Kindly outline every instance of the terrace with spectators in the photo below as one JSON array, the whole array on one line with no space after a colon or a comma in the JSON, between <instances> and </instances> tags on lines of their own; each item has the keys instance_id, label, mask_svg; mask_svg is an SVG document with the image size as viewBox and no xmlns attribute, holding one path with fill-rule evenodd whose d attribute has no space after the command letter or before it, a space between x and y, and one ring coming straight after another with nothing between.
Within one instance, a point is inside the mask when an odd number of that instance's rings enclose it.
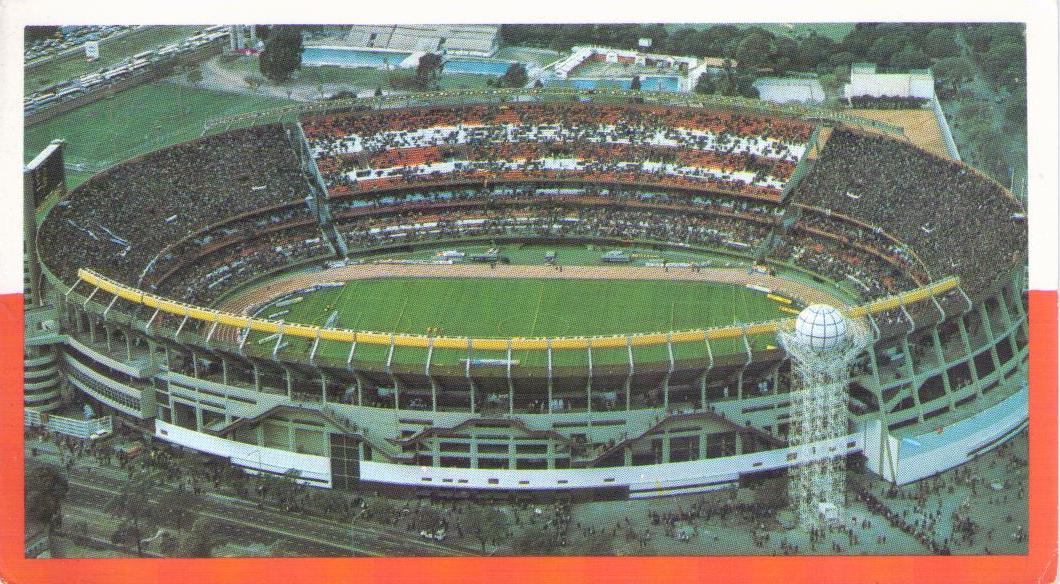
<instances>
[{"instance_id":1,"label":"terrace with spectators","mask_svg":"<svg viewBox=\"0 0 1060 584\"><path fill-rule=\"evenodd\" d=\"M57 204L41 227L38 236L40 249L46 264L60 277L73 281L78 268L92 266L101 272L134 283L154 264L167 245L203 227L225 218L257 213L273 207L300 203L310 191L285 131L280 125L248 128L167 148L111 168L94 177Z\"/></svg>"},{"instance_id":2,"label":"terrace with spectators","mask_svg":"<svg viewBox=\"0 0 1060 584\"><path fill-rule=\"evenodd\" d=\"M965 166L937 158L901 141L844 128L833 130L824 146L807 147L812 125L804 121L705 109L564 102L412 108L312 116L301 121L308 145L300 149L291 127L273 125L237 130L166 149L103 172L56 206L40 229L40 249L49 268L66 280L82 267L194 303L208 303L255 274L335 256L335 248L320 229L323 219L305 201L312 191L306 165L315 161L331 193L323 203L354 251L425 238L509 234L640 239L717 248L746 255L776 236L767 258L855 284L867 298L878 298L952 274L961 275L965 291L985 288L999 271L984 258L1016 262L1025 251L1026 233L1021 208L1002 188ZM779 200L780 190L810 151L817 158L789 204ZM944 200L975 212L975 221L951 221ZM310 153L316 160L299 160L299 151Z\"/></svg>"},{"instance_id":3,"label":"terrace with spectators","mask_svg":"<svg viewBox=\"0 0 1060 584\"><path fill-rule=\"evenodd\" d=\"M421 181L440 174L461 173L471 180L499 178L512 171L541 173L600 172L611 174L618 180L644 174L687 186L729 190L776 199L804 153L813 126L803 122L685 108L677 113L673 108L621 106L590 106L576 102L563 104L484 105L455 108L418 108L368 116L362 112L306 118L303 123L310 148L333 196L382 185Z\"/></svg>"}]
</instances>

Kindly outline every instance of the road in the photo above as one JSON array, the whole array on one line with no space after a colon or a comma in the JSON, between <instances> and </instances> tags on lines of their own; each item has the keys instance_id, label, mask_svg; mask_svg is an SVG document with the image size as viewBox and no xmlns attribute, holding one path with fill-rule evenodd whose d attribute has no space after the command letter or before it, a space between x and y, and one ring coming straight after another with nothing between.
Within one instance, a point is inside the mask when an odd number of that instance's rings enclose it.
<instances>
[{"instance_id":1,"label":"road","mask_svg":"<svg viewBox=\"0 0 1060 584\"><path fill-rule=\"evenodd\" d=\"M259 508L255 503L207 491L203 497L204 504L198 511L199 515L211 518L220 523L224 539L240 543L260 542L268 544L280 538L289 543L284 547L298 556L317 557L373 556L378 557L417 556L466 556L477 555L473 550L449 544L425 540L403 530L368 522L346 523L268 508ZM117 469L96 467L82 459L73 472L66 473L70 487L63 509L94 525L106 520L117 521L114 516L104 512L105 504L120 492L124 482L123 473ZM40 455L34 460L27 454L27 466L46 464L58 466L54 455ZM155 486L149 495L153 503L174 489Z\"/></svg>"},{"instance_id":2,"label":"road","mask_svg":"<svg viewBox=\"0 0 1060 584\"><path fill-rule=\"evenodd\" d=\"M85 42L63 50L57 53L26 63L25 68L27 73L39 66L54 60L66 58L79 53L84 53ZM101 49L108 43L121 38L129 34L142 29L142 25L115 34L107 37L99 41Z\"/></svg>"}]
</instances>

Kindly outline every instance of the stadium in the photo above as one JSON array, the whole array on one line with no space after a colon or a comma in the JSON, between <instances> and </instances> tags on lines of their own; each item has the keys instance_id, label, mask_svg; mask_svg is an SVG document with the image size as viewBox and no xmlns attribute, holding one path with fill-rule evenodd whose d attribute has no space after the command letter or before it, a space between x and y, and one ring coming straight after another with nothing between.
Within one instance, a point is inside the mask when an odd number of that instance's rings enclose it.
<instances>
[{"instance_id":1,"label":"stadium","mask_svg":"<svg viewBox=\"0 0 1060 584\"><path fill-rule=\"evenodd\" d=\"M903 485L960 465L1024 430L1028 419L1025 209L1006 189L973 168L922 149L893 126L829 110L732 98L643 92L526 89L453 92L314 103L216 120L199 137L111 167L67 193L60 164L48 174L48 155L35 162L26 197L40 203L28 264L28 293L44 309L27 318L26 407L46 415L66 389L158 440L224 458L251 472L290 474L310 485L345 489L360 483L396 488L553 493L639 498L707 491L819 459L854 456L887 481ZM805 305L834 305L871 333L871 345L857 360L848 390L846 430L838 440L795 447L789 444L793 369L777 338Z\"/></svg>"}]
</instances>

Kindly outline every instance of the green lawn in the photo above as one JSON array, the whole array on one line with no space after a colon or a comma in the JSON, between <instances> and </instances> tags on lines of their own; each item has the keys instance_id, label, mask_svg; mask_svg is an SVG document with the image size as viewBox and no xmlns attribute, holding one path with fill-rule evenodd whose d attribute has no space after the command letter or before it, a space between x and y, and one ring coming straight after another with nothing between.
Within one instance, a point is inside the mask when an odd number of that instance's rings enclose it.
<instances>
[{"instance_id":1,"label":"green lawn","mask_svg":"<svg viewBox=\"0 0 1060 584\"><path fill-rule=\"evenodd\" d=\"M24 142L24 159L28 161L54 138L64 138L67 142L66 160L69 165L83 165L78 169L67 169L71 189L102 168L165 146L197 137L201 134L203 122L211 118L286 105L287 101L264 97L225 93L162 82L157 82L140 86L74 110L42 123L26 128Z\"/></svg>"},{"instance_id":2,"label":"green lawn","mask_svg":"<svg viewBox=\"0 0 1060 584\"><path fill-rule=\"evenodd\" d=\"M341 287L321 289L305 296L303 301L283 307L267 306L257 316L323 326L333 312L339 312L333 327L389 333L427 334L429 326L446 336L501 337L584 336L696 329L770 320L786 316L762 294L737 285L702 282L640 280L504 279L448 278L385 278L351 281ZM388 346L362 344L357 350L358 362L379 364L387 359ZM322 341L317 352L324 359L342 362L348 354L349 345ZM623 349L594 350L594 362L601 365L627 363L629 354ZM412 364L425 362L426 349L405 348L394 351L393 363ZM557 366L585 363L585 350L553 351L553 364ZM465 350L435 349L432 363L454 365L467 356ZM665 345L633 350L637 362L666 361ZM707 358L704 345L697 344L674 346L675 358ZM293 355L307 355L313 341L289 337L284 352ZM526 365L545 366L545 352L520 351L512 355ZM743 351L742 341L730 340L712 342L715 355ZM272 346L263 334L252 334L248 344L263 351ZM503 351L475 351L475 358L504 358ZM764 337L751 340L758 349L776 341Z\"/></svg>"},{"instance_id":3,"label":"green lawn","mask_svg":"<svg viewBox=\"0 0 1060 584\"><path fill-rule=\"evenodd\" d=\"M40 88L86 74L121 61L143 51L173 43L192 35L205 26L196 24L195 26L151 26L132 31L114 40L105 40L100 43L100 59L90 64L84 57L83 49L61 58L54 58L28 71L25 78L24 91L27 95Z\"/></svg>"},{"instance_id":4,"label":"green lawn","mask_svg":"<svg viewBox=\"0 0 1060 584\"><path fill-rule=\"evenodd\" d=\"M334 310L340 311L336 327L358 330L426 334L428 327L440 327L444 335L490 337L581 336L703 328L778 318L781 314L774 303L761 294L740 286L699 282L640 280L508 279L459 278L386 278L349 281L344 287L319 290L305 297L304 301L289 307L290 313L283 317L286 321L322 325Z\"/></svg>"}]
</instances>

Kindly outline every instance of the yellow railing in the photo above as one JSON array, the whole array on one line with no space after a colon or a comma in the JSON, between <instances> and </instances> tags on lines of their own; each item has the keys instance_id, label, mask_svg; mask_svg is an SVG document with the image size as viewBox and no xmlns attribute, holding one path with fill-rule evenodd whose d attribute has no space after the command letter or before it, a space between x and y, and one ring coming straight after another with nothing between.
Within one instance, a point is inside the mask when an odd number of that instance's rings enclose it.
<instances>
[{"instance_id":1,"label":"yellow railing","mask_svg":"<svg viewBox=\"0 0 1060 584\"><path fill-rule=\"evenodd\" d=\"M751 324L685 331L644 333L585 337L521 338L477 338L385 333L321 327L249 317L196 306L168 299L124 285L86 269L79 269L79 279L102 291L165 313L207 323L216 323L264 333L278 333L301 338L343 342L416 348L463 349L506 351L509 347L513 350L579 349L598 349L655 346L739 338L743 336L773 333L790 324L792 319L782 319ZM956 288L959 284L958 277L951 277L916 289L845 310L849 317L857 318L925 300Z\"/></svg>"}]
</instances>

